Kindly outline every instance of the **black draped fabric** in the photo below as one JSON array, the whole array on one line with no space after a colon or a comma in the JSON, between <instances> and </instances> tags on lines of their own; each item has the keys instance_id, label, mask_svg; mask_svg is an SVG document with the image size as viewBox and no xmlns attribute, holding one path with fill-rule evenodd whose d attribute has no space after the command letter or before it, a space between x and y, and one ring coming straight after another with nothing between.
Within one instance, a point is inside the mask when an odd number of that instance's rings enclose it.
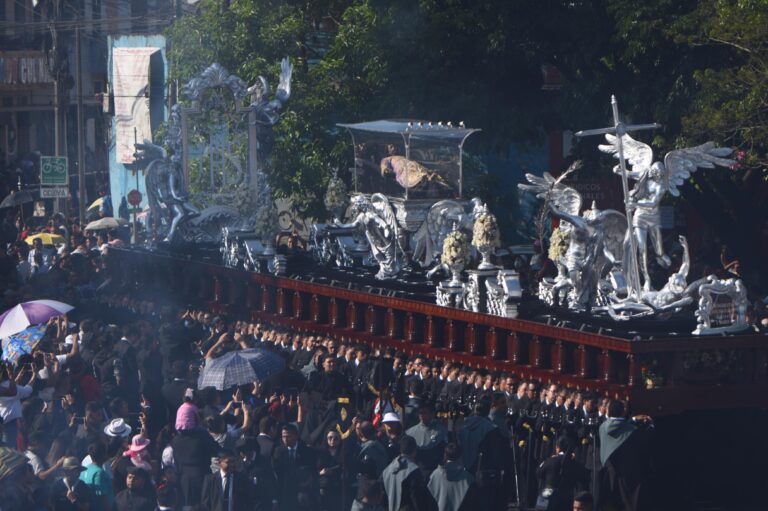
<instances>
[{"instance_id":1,"label":"black draped fabric","mask_svg":"<svg viewBox=\"0 0 768 511\"><path fill-rule=\"evenodd\" d=\"M650 474L650 437L652 428L644 424L636 424L631 421L609 419L600 426L601 460L604 460L601 477L601 502L606 505L632 511L647 509L644 484Z\"/></svg>"}]
</instances>

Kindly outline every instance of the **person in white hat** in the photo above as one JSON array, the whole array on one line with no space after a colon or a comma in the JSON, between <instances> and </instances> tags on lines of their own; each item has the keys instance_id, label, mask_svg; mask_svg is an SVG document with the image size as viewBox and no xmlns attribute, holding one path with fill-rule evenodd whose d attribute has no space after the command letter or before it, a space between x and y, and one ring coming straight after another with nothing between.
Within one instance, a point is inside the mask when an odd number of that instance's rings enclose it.
<instances>
[{"instance_id":1,"label":"person in white hat","mask_svg":"<svg viewBox=\"0 0 768 511\"><path fill-rule=\"evenodd\" d=\"M132 431L131 426L127 424L123 418L114 418L104 429L104 433L108 436L114 438L124 438L130 435Z\"/></svg>"},{"instance_id":2,"label":"person in white hat","mask_svg":"<svg viewBox=\"0 0 768 511\"><path fill-rule=\"evenodd\" d=\"M388 412L384 414L382 421L384 436L389 460L391 461L400 454L400 440L403 434L403 429L400 417L397 412Z\"/></svg>"}]
</instances>

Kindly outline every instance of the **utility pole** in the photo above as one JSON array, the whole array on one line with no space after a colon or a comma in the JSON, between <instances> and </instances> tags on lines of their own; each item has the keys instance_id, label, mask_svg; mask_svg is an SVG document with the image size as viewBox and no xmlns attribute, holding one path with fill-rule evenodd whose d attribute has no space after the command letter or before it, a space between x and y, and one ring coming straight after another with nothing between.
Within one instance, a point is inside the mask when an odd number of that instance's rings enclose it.
<instances>
[{"instance_id":1,"label":"utility pole","mask_svg":"<svg viewBox=\"0 0 768 511\"><path fill-rule=\"evenodd\" d=\"M78 166L78 192L79 220L81 224L85 224L86 212L86 194L84 144L84 131L83 127L84 123L83 103L82 70L81 39L81 28L78 24L76 28L76 63L77 85L76 89L77 99L77 144Z\"/></svg>"},{"instance_id":2,"label":"utility pole","mask_svg":"<svg viewBox=\"0 0 768 511\"><path fill-rule=\"evenodd\" d=\"M66 156L63 129L62 100L62 83L65 78L62 67L61 56L61 43L60 34L57 27L57 23L60 18L60 0L55 0L53 6L53 19L51 25L52 47L51 51L52 55L52 67L54 82L54 132L55 146L54 150L56 156ZM66 199L56 199L53 201L55 213L63 211L68 216L66 205Z\"/></svg>"}]
</instances>

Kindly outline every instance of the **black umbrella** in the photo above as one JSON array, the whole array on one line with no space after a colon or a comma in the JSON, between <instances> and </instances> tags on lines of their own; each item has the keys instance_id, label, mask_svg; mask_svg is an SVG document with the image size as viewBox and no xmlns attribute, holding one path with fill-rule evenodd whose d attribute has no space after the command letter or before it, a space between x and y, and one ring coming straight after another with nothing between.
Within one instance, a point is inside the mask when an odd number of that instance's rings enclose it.
<instances>
[{"instance_id":1,"label":"black umbrella","mask_svg":"<svg viewBox=\"0 0 768 511\"><path fill-rule=\"evenodd\" d=\"M22 190L20 191L12 191L9 195L5 197L0 205L0 209L22 206L20 205L40 199L39 198L39 191Z\"/></svg>"}]
</instances>

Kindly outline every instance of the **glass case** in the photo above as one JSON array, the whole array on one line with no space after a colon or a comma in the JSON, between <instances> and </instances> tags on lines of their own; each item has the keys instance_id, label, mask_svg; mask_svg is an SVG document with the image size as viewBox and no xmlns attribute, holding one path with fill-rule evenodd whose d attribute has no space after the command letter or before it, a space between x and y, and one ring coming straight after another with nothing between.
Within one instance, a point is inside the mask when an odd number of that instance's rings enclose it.
<instances>
[{"instance_id":1,"label":"glass case","mask_svg":"<svg viewBox=\"0 0 768 511\"><path fill-rule=\"evenodd\" d=\"M339 124L351 133L354 150L353 186L356 193L382 193L390 197L409 199L431 199L462 198L462 147L467 137L478 130L421 121L397 120L383 120L354 124Z\"/></svg>"}]
</instances>

